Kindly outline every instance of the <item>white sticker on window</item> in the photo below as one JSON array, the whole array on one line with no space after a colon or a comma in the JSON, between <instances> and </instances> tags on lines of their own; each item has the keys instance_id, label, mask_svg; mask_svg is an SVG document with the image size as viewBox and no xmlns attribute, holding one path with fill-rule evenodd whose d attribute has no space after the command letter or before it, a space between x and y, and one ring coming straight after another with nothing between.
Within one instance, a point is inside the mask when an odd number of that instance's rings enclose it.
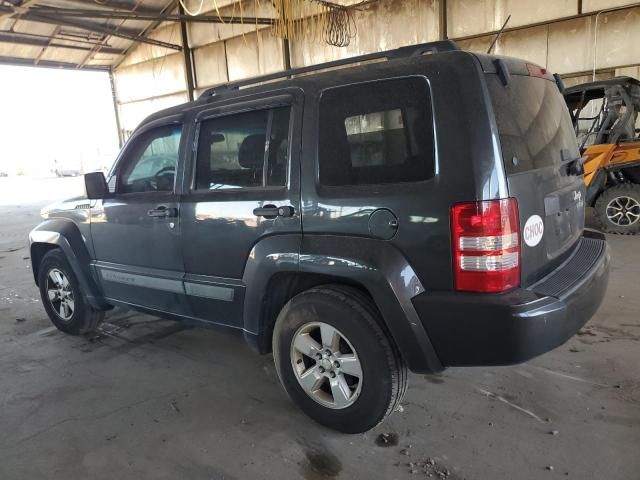
<instances>
[{"instance_id":1,"label":"white sticker on window","mask_svg":"<svg viewBox=\"0 0 640 480\"><path fill-rule=\"evenodd\" d=\"M525 224L523 232L524 241L528 246L533 247L539 244L542 239L544 231L544 223L541 217L537 215L534 215L529 218Z\"/></svg>"}]
</instances>

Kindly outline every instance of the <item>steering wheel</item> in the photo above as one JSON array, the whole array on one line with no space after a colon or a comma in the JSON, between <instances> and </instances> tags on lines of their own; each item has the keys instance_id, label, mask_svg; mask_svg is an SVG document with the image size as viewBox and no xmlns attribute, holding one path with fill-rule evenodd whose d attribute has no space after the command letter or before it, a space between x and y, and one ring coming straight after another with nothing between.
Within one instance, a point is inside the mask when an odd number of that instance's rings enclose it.
<instances>
[{"instance_id":1,"label":"steering wheel","mask_svg":"<svg viewBox=\"0 0 640 480\"><path fill-rule=\"evenodd\" d=\"M157 177L162 176L169 173L169 172L174 173L175 173L175 166L166 166L168 167L164 167L157 172L156 172L154 176Z\"/></svg>"},{"instance_id":2,"label":"steering wheel","mask_svg":"<svg viewBox=\"0 0 640 480\"><path fill-rule=\"evenodd\" d=\"M175 166L168 166L164 167L154 174L153 179L149 181L149 182L154 190L159 190L161 185L166 182L166 178L170 175L175 175Z\"/></svg>"}]
</instances>

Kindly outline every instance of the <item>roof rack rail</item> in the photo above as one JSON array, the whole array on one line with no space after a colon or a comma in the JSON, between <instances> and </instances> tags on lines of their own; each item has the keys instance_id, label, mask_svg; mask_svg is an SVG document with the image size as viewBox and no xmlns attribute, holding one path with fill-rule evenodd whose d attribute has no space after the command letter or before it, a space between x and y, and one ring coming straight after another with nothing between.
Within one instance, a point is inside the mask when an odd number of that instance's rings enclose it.
<instances>
[{"instance_id":1,"label":"roof rack rail","mask_svg":"<svg viewBox=\"0 0 640 480\"><path fill-rule=\"evenodd\" d=\"M432 54L449 51L460 50L456 43L451 40L443 40L410 46L401 47L396 49L380 52L362 55L314 65L292 69L282 71L257 77L250 78L210 88L206 90L200 95L199 99L215 96L225 91L238 89L246 86L312 72L325 69L348 65L360 62L381 59L385 59L390 60L418 56L428 53Z\"/></svg>"}]
</instances>

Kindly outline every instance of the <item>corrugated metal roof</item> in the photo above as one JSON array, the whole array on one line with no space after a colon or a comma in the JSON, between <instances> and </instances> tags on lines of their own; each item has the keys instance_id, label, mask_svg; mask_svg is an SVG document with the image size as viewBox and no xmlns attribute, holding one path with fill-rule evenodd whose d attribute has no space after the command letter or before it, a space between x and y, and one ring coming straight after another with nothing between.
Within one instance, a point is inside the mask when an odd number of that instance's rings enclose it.
<instances>
[{"instance_id":1,"label":"corrugated metal roof","mask_svg":"<svg viewBox=\"0 0 640 480\"><path fill-rule=\"evenodd\" d=\"M273 23L273 15L240 19L235 7L230 15L223 13L223 20L217 15L218 9L211 10L213 4L226 11L239 1L235 0L219 0L206 4L205 13L196 17L178 15L178 0L0 0L0 64L12 64L84 69L108 70L120 64L136 44L150 44L168 53L182 50L181 37L168 39L149 34L165 22L180 22L243 23L247 25L263 26ZM345 6L369 3L376 0L358 0L308 0L312 2ZM198 10L199 0L183 0L189 9Z\"/></svg>"},{"instance_id":2,"label":"corrugated metal roof","mask_svg":"<svg viewBox=\"0 0 640 480\"><path fill-rule=\"evenodd\" d=\"M178 51L182 49L180 42L170 43L148 38L148 34L162 21L163 17L175 10L177 0L0 0L0 63L11 64L106 70L119 63L133 46L139 43L148 43L170 50Z\"/></svg>"}]
</instances>

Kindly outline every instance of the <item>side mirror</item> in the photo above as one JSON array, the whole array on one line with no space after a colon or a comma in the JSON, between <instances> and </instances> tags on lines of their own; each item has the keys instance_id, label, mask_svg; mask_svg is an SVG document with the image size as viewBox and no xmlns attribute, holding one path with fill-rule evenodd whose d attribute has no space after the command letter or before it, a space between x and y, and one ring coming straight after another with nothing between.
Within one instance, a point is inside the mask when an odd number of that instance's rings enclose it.
<instances>
[{"instance_id":1,"label":"side mirror","mask_svg":"<svg viewBox=\"0 0 640 480\"><path fill-rule=\"evenodd\" d=\"M104 174L101 172L93 172L84 175L85 189L87 198L91 200L98 199L103 199L109 197L110 195L109 189Z\"/></svg>"}]
</instances>

